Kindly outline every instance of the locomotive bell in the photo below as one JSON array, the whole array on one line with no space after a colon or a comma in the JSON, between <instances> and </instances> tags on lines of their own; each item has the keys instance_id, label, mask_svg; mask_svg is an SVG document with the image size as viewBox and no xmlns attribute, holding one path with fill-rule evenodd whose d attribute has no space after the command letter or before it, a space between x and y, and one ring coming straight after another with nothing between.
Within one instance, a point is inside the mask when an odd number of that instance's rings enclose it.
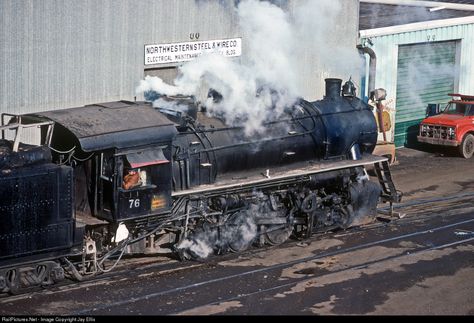
<instances>
[{"instance_id":1,"label":"locomotive bell","mask_svg":"<svg viewBox=\"0 0 474 323\"><path fill-rule=\"evenodd\" d=\"M351 77L344 85L342 88L342 95L344 96L348 96L352 97L356 96L356 88L352 81L351 82Z\"/></svg>"}]
</instances>

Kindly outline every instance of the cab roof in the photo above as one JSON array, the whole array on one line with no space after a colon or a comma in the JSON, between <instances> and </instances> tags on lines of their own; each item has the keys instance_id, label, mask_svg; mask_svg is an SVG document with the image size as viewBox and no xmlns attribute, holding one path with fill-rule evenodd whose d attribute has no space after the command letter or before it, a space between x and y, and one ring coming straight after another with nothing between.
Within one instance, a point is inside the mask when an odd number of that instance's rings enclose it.
<instances>
[{"instance_id":1,"label":"cab roof","mask_svg":"<svg viewBox=\"0 0 474 323\"><path fill-rule=\"evenodd\" d=\"M89 105L81 107L32 113L22 116L23 120L28 117L52 120L56 123L53 133L53 140L64 135L64 131L69 132L78 140L84 152L90 152L113 148L127 148L169 141L173 139L177 133L175 124L154 108L147 102L118 101Z\"/></svg>"}]
</instances>

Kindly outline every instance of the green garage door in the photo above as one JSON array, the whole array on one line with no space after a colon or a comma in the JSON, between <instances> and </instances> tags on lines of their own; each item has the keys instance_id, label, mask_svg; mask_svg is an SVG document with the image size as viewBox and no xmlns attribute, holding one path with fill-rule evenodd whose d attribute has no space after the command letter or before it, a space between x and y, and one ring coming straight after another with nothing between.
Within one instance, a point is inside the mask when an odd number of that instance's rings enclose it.
<instances>
[{"instance_id":1,"label":"green garage door","mask_svg":"<svg viewBox=\"0 0 474 323\"><path fill-rule=\"evenodd\" d=\"M456 53L457 41L449 41L445 42L428 43L409 45L399 45L398 59L396 105L395 145L398 147L405 146L416 146L417 143L416 138L420 121L425 118L425 114L426 108L429 103L442 103L443 105L449 101L448 93L454 92L455 84L458 74L456 58Z\"/></svg>"}]
</instances>

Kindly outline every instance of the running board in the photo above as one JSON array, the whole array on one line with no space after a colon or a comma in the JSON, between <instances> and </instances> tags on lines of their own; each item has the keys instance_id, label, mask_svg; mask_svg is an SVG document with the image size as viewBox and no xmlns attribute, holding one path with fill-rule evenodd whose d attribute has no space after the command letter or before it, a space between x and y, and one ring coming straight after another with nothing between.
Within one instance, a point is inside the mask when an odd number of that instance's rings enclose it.
<instances>
[{"instance_id":1,"label":"running board","mask_svg":"<svg viewBox=\"0 0 474 323\"><path fill-rule=\"evenodd\" d=\"M312 175L338 170L346 169L363 166L374 165L385 162L388 164L387 157L368 155L359 160L347 160L337 161L305 162L304 166L293 168L296 165L286 165L283 167L278 167L267 169L262 173L262 169L258 171L254 170L256 174L243 178L231 178L218 180L214 183L197 186L193 188L181 191L177 191L172 193L173 198L190 195L219 193L224 190L231 191L240 191L263 187L267 185L275 185L276 182L281 184L299 182L310 179Z\"/></svg>"}]
</instances>

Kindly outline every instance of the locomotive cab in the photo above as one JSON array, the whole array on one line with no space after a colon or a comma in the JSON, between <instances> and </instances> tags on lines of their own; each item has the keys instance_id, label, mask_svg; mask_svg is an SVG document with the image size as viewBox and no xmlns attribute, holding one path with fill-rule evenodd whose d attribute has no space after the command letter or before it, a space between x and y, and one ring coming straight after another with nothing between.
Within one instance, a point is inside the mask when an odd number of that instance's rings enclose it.
<instances>
[{"instance_id":1,"label":"locomotive cab","mask_svg":"<svg viewBox=\"0 0 474 323\"><path fill-rule=\"evenodd\" d=\"M152 145L141 149L109 151L101 152L96 162L100 163L98 168L96 193L97 199L96 215L101 218L111 221L119 221L168 211L171 204L171 179L170 142L162 145Z\"/></svg>"},{"instance_id":2,"label":"locomotive cab","mask_svg":"<svg viewBox=\"0 0 474 323\"><path fill-rule=\"evenodd\" d=\"M59 164L68 164L74 167L76 217L85 223L92 224L91 216L109 222L117 222L167 213L171 206L172 173L171 164L171 143L177 132L175 124L166 118L147 103L139 102L118 101L68 109L43 112L22 116L23 119L28 118L54 121L54 127L51 140L54 161Z\"/></svg>"}]
</instances>

